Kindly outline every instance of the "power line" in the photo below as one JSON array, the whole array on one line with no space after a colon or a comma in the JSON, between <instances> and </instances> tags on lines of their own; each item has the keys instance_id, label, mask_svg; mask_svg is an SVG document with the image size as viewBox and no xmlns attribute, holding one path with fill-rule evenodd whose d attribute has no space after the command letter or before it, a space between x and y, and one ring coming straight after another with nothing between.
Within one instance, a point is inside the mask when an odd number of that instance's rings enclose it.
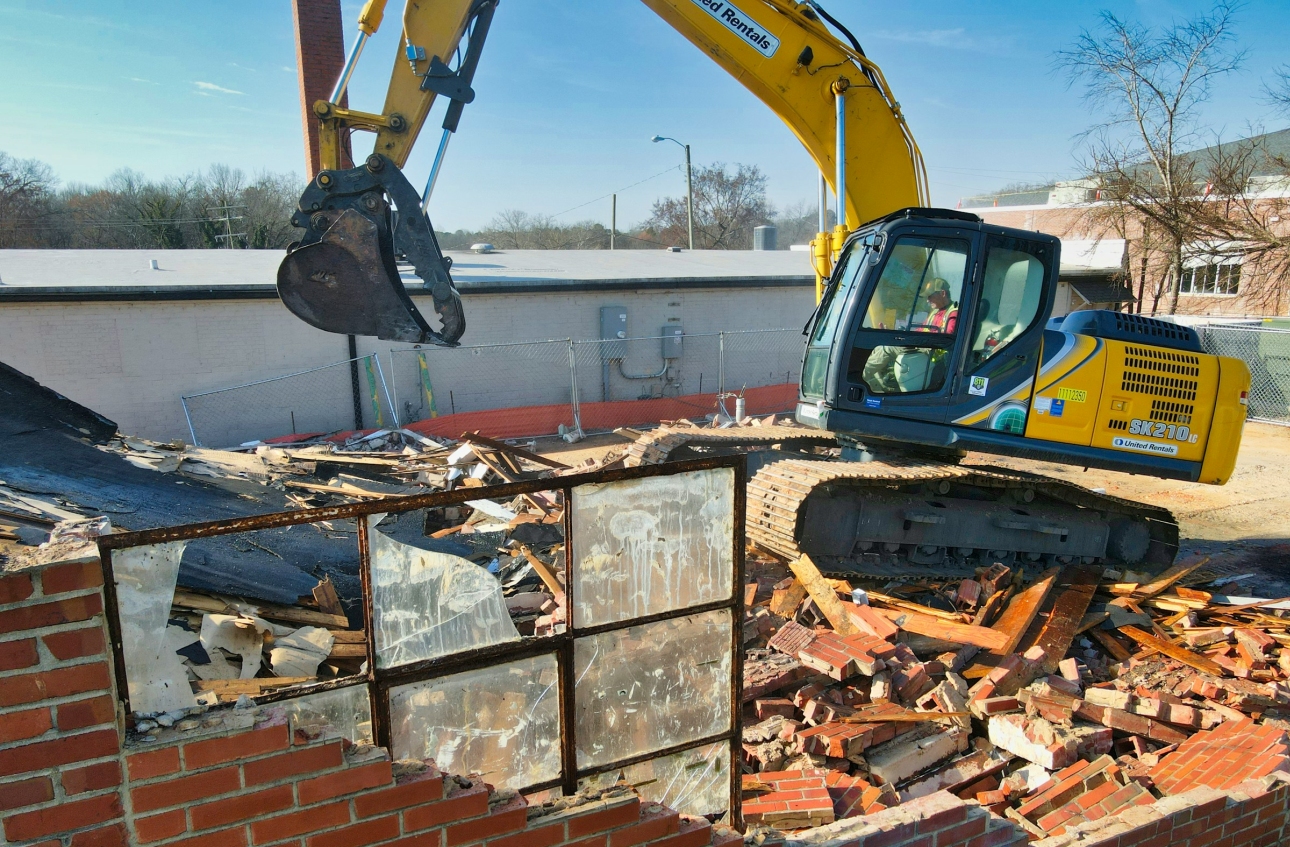
<instances>
[{"instance_id":1,"label":"power line","mask_svg":"<svg viewBox=\"0 0 1290 847\"><path fill-rule=\"evenodd\" d=\"M612 196L613 194L622 192L657 178L672 171L679 170L684 166L678 164L623 188L620 188L565 210L552 216L553 218L557 218L563 215Z\"/></svg>"}]
</instances>

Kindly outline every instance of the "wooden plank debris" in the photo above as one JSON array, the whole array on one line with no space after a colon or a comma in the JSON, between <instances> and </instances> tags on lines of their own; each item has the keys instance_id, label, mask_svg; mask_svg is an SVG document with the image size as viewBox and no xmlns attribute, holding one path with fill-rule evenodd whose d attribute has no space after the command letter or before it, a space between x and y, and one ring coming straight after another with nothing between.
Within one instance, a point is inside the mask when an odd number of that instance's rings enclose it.
<instances>
[{"instance_id":1,"label":"wooden plank debris","mask_svg":"<svg viewBox=\"0 0 1290 847\"><path fill-rule=\"evenodd\" d=\"M838 634L843 636L855 634L859 631L850 618L831 584L823 577L818 568L807 555L804 554L796 560L789 563L790 568L802 584L817 606Z\"/></svg>"},{"instance_id":2,"label":"wooden plank debris","mask_svg":"<svg viewBox=\"0 0 1290 847\"><path fill-rule=\"evenodd\" d=\"M1015 652L1017 647L1039 611L1062 569L1055 566L1041 573L1034 583L1013 597L996 622L991 628L1000 632L1006 636L1002 646L990 652L1001 656Z\"/></svg>"},{"instance_id":3,"label":"wooden plank debris","mask_svg":"<svg viewBox=\"0 0 1290 847\"><path fill-rule=\"evenodd\" d=\"M948 621L927 615L900 609L876 609L904 631L961 644L970 644L986 650L1001 650L1006 644L1007 635L995 629Z\"/></svg>"},{"instance_id":4,"label":"wooden plank debris","mask_svg":"<svg viewBox=\"0 0 1290 847\"><path fill-rule=\"evenodd\" d=\"M1161 653L1199 671L1220 677L1228 674L1222 666L1185 648L1150 634L1133 626L1121 626L1118 630L1138 643Z\"/></svg>"},{"instance_id":5,"label":"wooden plank debris","mask_svg":"<svg viewBox=\"0 0 1290 847\"><path fill-rule=\"evenodd\" d=\"M477 432L461 434L460 440L470 443L488 447L503 452L509 453L532 462L559 470L568 469L568 465L542 455L481 435Z\"/></svg>"},{"instance_id":6,"label":"wooden plank debris","mask_svg":"<svg viewBox=\"0 0 1290 847\"><path fill-rule=\"evenodd\" d=\"M292 606L283 606L260 602L251 602L194 592L182 588L175 590L172 606L194 611L221 614L235 613L240 608L254 609L254 614L269 620L328 628L346 628L349 624L348 617Z\"/></svg>"},{"instance_id":7,"label":"wooden plank debris","mask_svg":"<svg viewBox=\"0 0 1290 847\"><path fill-rule=\"evenodd\" d=\"M1063 571L1058 580L1060 588L1052 609L1032 645L1043 648L1045 652L1043 667L1046 673L1053 673L1068 651L1100 581L1098 573L1089 569L1073 568Z\"/></svg>"}]
</instances>

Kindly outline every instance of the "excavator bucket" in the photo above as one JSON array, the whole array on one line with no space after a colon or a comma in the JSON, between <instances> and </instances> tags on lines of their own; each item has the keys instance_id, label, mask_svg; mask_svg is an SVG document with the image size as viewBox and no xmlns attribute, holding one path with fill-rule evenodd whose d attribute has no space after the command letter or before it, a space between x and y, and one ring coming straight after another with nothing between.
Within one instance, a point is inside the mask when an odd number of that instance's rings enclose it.
<instances>
[{"instance_id":1,"label":"excavator bucket","mask_svg":"<svg viewBox=\"0 0 1290 847\"><path fill-rule=\"evenodd\" d=\"M334 333L371 336L390 341L455 345L466 329L460 298L449 272L451 261L443 256L415 190L389 158L373 154L363 166L343 171L322 171L303 194L291 222L307 232L289 251L278 270L277 285L280 298L290 311L312 326ZM406 290L396 260L396 250L403 253L431 297L441 325L438 331L430 326Z\"/></svg>"}]
</instances>

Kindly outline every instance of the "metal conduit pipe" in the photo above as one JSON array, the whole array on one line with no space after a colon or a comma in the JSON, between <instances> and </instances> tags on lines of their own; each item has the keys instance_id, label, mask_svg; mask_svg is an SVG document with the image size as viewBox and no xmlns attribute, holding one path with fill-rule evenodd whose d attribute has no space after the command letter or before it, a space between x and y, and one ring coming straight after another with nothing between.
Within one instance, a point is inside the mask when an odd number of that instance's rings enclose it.
<instances>
[{"instance_id":1,"label":"metal conduit pipe","mask_svg":"<svg viewBox=\"0 0 1290 847\"><path fill-rule=\"evenodd\" d=\"M662 368L659 372L652 374L637 375L629 374L624 370L623 363L624 359L616 359L620 375L629 380L635 380L654 379L664 376L667 372L669 365L668 359L664 359Z\"/></svg>"}]
</instances>

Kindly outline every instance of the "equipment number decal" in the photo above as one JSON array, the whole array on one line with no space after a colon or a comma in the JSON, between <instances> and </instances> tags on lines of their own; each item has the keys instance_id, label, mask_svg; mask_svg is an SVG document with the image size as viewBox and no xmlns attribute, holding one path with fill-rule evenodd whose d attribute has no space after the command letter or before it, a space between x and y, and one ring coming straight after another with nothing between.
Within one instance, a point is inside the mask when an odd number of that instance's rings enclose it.
<instances>
[{"instance_id":1,"label":"equipment number decal","mask_svg":"<svg viewBox=\"0 0 1290 847\"><path fill-rule=\"evenodd\" d=\"M1168 424L1140 419L1131 419L1129 429L1129 434L1187 442L1191 440L1191 432L1189 426Z\"/></svg>"},{"instance_id":2,"label":"equipment number decal","mask_svg":"<svg viewBox=\"0 0 1290 847\"><path fill-rule=\"evenodd\" d=\"M968 394L975 396L984 396L988 393L989 378L980 376L972 376L968 388Z\"/></svg>"}]
</instances>

